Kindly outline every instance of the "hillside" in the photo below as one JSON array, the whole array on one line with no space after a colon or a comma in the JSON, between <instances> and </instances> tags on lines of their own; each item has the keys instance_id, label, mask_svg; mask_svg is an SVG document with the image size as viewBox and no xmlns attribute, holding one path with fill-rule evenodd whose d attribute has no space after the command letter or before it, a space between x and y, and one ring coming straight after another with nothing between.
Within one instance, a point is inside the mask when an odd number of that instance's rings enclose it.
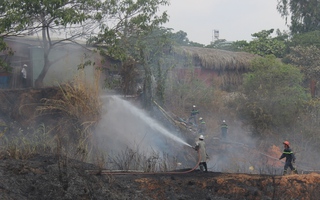
<instances>
[{"instance_id":1,"label":"hillside","mask_svg":"<svg viewBox=\"0 0 320 200\"><path fill-rule=\"evenodd\" d=\"M39 90L34 89L18 90L1 90L0 95L2 101L0 108L1 131L0 174L0 199L74 199L137 199L141 200L148 199L170 200L175 199L187 200L196 199L216 200L232 199L317 199L320 193L320 175L315 173L283 176L275 175L250 174L230 173L219 173L211 170L207 173L202 173L196 169L192 170L187 167L165 173L127 173L122 171L117 173L107 173L98 162L89 163L62 155L58 148L47 149L38 145L34 149L26 148L28 152L19 152L19 148L13 146L10 141L14 139L13 135L17 132L25 136L35 123L52 122L59 118L59 113L52 116L35 116L36 107L43 98L59 98L61 94L58 88L46 88ZM26 147L28 142L23 141ZM196 163L191 164L196 167Z\"/></svg>"}]
</instances>

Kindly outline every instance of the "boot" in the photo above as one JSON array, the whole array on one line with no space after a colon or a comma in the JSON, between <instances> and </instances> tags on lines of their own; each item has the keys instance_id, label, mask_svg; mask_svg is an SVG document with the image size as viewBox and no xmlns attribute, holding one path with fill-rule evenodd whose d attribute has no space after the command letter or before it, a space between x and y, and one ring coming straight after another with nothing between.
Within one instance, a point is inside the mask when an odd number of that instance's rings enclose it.
<instances>
[{"instance_id":1,"label":"boot","mask_svg":"<svg viewBox=\"0 0 320 200\"><path fill-rule=\"evenodd\" d=\"M207 163L202 164L204 165L205 171L206 172L208 172L207 167Z\"/></svg>"},{"instance_id":2,"label":"boot","mask_svg":"<svg viewBox=\"0 0 320 200\"><path fill-rule=\"evenodd\" d=\"M200 164L200 171L203 172L204 171L204 167L203 164Z\"/></svg>"},{"instance_id":3,"label":"boot","mask_svg":"<svg viewBox=\"0 0 320 200\"><path fill-rule=\"evenodd\" d=\"M283 173L283 175L286 175L287 174L287 170L284 170Z\"/></svg>"},{"instance_id":4,"label":"boot","mask_svg":"<svg viewBox=\"0 0 320 200\"><path fill-rule=\"evenodd\" d=\"M293 172L293 174L298 174L297 169L294 169Z\"/></svg>"}]
</instances>

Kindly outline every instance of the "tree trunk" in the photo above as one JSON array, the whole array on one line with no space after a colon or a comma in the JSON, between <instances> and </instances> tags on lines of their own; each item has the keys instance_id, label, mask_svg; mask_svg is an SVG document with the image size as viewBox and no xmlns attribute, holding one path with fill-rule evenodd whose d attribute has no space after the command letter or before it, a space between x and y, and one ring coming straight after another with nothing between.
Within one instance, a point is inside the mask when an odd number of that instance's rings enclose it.
<instances>
[{"instance_id":1,"label":"tree trunk","mask_svg":"<svg viewBox=\"0 0 320 200\"><path fill-rule=\"evenodd\" d=\"M312 79L310 81L310 90L312 98L314 98L316 94L315 95L316 89L316 80Z\"/></svg>"}]
</instances>

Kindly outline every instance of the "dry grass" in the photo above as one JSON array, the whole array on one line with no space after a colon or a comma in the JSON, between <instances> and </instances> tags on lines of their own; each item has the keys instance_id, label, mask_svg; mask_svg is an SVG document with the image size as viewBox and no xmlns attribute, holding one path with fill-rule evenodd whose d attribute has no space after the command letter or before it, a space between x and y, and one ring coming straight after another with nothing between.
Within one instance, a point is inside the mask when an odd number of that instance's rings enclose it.
<instances>
[{"instance_id":1,"label":"dry grass","mask_svg":"<svg viewBox=\"0 0 320 200\"><path fill-rule=\"evenodd\" d=\"M148 154L148 155L136 149L127 148L115 155L109 155L107 165L106 167L109 169L124 170L124 171L129 170L137 170L147 172L163 172L177 169L177 159L174 157L167 154L163 154L154 151Z\"/></svg>"},{"instance_id":2,"label":"dry grass","mask_svg":"<svg viewBox=\"0 0 320 200\"><path fill-rule=\"evenodd\" d=\"M191 57L195 60L199 60L200 63L202 67L206 68L219 70L223 69L224 70L228 69L237 70L241 70L246 69L250 67L249 63L256 56L252 54L244 52L235 52L216 49L210 48L190 47L188 46L179 46L174 49L175 53L182 56L187 57Z\"/></svg>"},{"instance_id":3,"label":"dry grass","mask_svg":"<svg viewBox=\"0 0 320 200\"><path fill-rule=\"evenodd\" d=\"M1 135L0 140L0 146L1 158L8 157L18 159L27 159L37 154L42 153L52 153L55 145L54 141L50 134L50 132L44 124L40 124L38 128L31 133L24 133L24 131L20 129L19 132L12 135Z\"/></svg>"},{"instance_id":4,"label":"dry grass","mask_svg":"<svg viewBox=\"0 0 320 200\"><path fill-rule=\"evenodd\" d=\"M38 113L54 113L58 112L61 117L57 124L57 130L59 131L57 135L59 145L62 147L67 145L66 151L77 159L84 160L87 158L90 152L90 141L95 125L100 121L101 109L102 104L99 97L100 88L99 83L100 74L98 70L96 76L94 83L91 83L85 80L83 72L81 70L80 73L76 76L72 82L60 86L62 94L61 99L43 99L44 105L38 108Z\"/></svg>"}]
</instances>

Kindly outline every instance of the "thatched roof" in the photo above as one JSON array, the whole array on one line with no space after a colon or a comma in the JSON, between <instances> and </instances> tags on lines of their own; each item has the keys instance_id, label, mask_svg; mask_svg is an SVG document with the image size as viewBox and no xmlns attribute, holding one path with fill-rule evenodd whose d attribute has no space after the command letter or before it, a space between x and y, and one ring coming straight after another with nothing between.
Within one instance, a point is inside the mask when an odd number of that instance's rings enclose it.
<instances>
[{"instance_id":1,"label":"thatched roof","mask_svg":"<svg viewBox=\"0 0 320 200\"><path fill-rule=\"evenodd\" d=\"M173 48L175 53L184 57L190 57L202 67L204 68L218 70L245 70L250 67L249 63L256 56L252 54L244 52L235 52L209 48L193 47L185 46L177 46Z\"/></svg>"}]
</instances>

